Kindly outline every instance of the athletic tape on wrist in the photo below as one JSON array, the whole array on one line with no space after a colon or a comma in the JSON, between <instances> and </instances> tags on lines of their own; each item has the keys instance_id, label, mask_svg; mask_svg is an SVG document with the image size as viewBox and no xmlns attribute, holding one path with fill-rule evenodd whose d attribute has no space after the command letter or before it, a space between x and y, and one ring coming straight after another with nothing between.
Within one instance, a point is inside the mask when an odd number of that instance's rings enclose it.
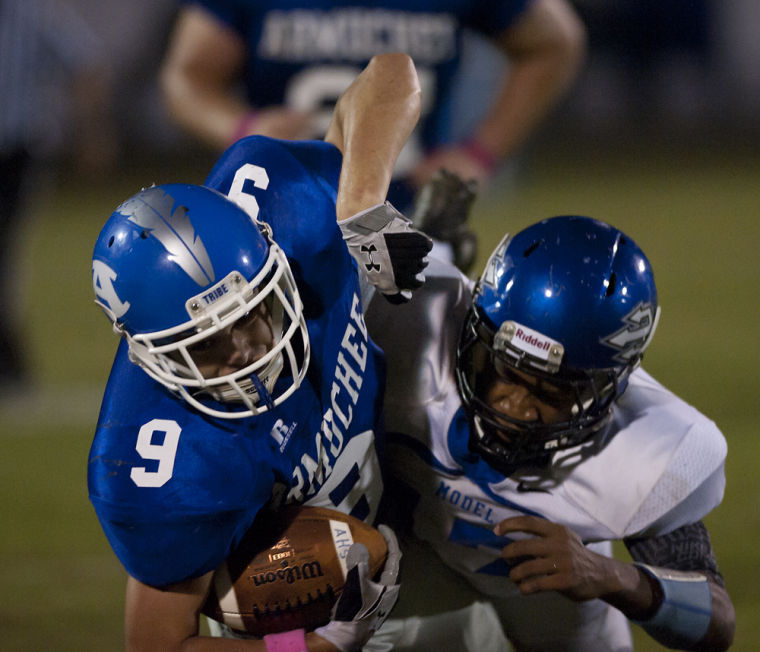
<instances>
[{"instance_id":1,"label":"athletic tape on wrist","mask_svg":"<svg viewBox=\"0 0 760 652\"><path fill-rule=\"evenodd\" d=\"M281 633L265 635L263 639L266 646L267 652L307 652L304 629L299 629Z\"/></svg>"},{"instance_id":2,"label":"athletic tape on wrist","mask_svg":"<svg viewBox=\"0 0 760 652\"><path fill-rule=\"evenodd\" d=\"M361 235L367 235L371 233L375 233L381 230L395 219L399 218L408 222L409 220L394 208L390 202L386 201L363 210L345 219L337 222L342 230L344 237L350 233L355 232Z\"/></svg>"},{"instance_id":3,"label":"athletic tape on wrist","mask_svg":"<svg viewBox=\"0 0 760 652\"><path fill-rule=\"evenodd\" d=\"M483 145L477 141L471 139L460 144L463 151L471 158L477 162L490 173L495 169L498 164L498 158L489 150Z\"/></svg>"},{"instance_id":4,"label":"athletic tape on wrist","mask_svg":"<svg viewBox=\"0 0 760 652\"><path fill-rule=\"evenodd\" d=\"M643 621L632 620L646 630L655 640L671 647L682 649L690 647L700 641L706 634L712 616L712 601L709 583L706 576L695 572L683 572L637 563L633 564L658 581L663 593L663 600L658 610L650 619Z\"/></svg>"}]
</instances>

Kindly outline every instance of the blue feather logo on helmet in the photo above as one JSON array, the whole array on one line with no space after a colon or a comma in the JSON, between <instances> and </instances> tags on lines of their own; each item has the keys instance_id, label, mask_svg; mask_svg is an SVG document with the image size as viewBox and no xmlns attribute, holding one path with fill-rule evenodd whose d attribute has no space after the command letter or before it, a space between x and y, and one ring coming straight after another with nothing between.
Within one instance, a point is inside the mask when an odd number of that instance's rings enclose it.
<instances>
[{"instance_id":1,"label":"blue feather logo on helmet","mask_svg":"<svg viewBox=\"0 0 760 652\"><path fill-rule=\"evenodd\" d=\"M188 207L175 204L175 200L161 188L156 187L147 190L125 201L116 211L127 217L130 221L143 228L159 241L170 254L170 259L177 263L199 286L205 286L215 281L215 275L212 263L201 239L197 237L193 226L188 217Z\"/></svg>"}]
</instances>

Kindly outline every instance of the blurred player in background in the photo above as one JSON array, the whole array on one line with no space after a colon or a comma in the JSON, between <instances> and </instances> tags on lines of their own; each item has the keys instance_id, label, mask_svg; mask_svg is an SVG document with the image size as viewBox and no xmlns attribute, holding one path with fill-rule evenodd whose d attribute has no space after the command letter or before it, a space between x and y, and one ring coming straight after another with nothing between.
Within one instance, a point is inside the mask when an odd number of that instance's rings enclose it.
<instances>
[{"instance_id":1,"label":"blurred player in background","mask_svg":"<svg viewBox=\"0 0 760 652\"><path fill-rule=\"evenodd\" d=\"M409 495L394 502L408 509L417 541L406 555L403 576L405 591L400 614L431 615L445 600L490 601L495 610L479 609L479 620L465 609L442 617L389 621L384 631L402 641L415 629L414 646L397 649L456 649L457 631L497 617L516 650L631 650L629 618L664 645L691 650L725 650L731 643L736 619L702 519L723 500L726 442L715 424L657 382L639 366L654 332L660 308L651 265L634 241L614 227L585 217L564 216L543 221L501 240L475 286L451 266L431 258L425 287L395 313L373 299L366 318L371 335L388 356L386 407L392 486L406 485ZM611 558L611 540L623 540L635 563L627 563ZM419 540L428 542L445 565L431 560ZM489 649L508 649L504 638ZM474 649L460 633L461 649Z\"/></svg>"},{"instance_id":2,"label":"blurred player in background","mask_svg":"<svg viewBox=\"0 0 760 652\"><path fill-rule=\"evenodd\" d=\"M17 300L22 294L12 257L18 250L18 237L26 200L33 193L38 195L45 179L41 172L50 168L62 154L89 172L113 161L112 126L108 119L107 72L102 63L102 43L72 6L63 1L45 0L0 0L0 171L0 385L5 393L14 391L30 378L25 342L18 318Z\"/></svg>"},{"instance_id":3,"label":"blurred player in background","mask_svg":"<svg viewBox=\"0 0 760 652\"><path fill-rule=\"evenodd\" d=\"M242 136L256 133L285 139L321 137L327 125L333 103L371 56L380 52L404 51L414 59L422 89L421 121L399 157L389 198L402 212L410 208L412 197L441 167L477 183L487 179L502 159L513 155L575 79L585 50L585 30L567 0L502 0L498 2L451 2L443 0L335 3L237 0L190 0L183 3L163 66L162 85L170 111L179 123L215 148L223 149ZM465 138L454 143L452 129L452 85L462 55L462 34L465 27L490 39L509 57L509 69L501 76L488 111L483 111L484 98L472 98L473 112L485 115ZM476 257L473 237L454 211L444 214L444 224L417 224L438 240L448 244L457 266L467 271Z\"/></svg>"},{"instance_id":4,"label":"blurred player in background","mask_svg":"<svg viewBox=\"0 0 760 652\"><path fill-rule=\"evenodd\" d=\"M370 282L396 302L420 285L430 241L384 201L395 159L419 115L420 89L412 61L404 54L386 54L375 58L338 101L325 141L292 142L256 137L241 140L224 153L203 186L175 184L146 188L119 206L101 231L94 250L93 279L97 300L122 338L107 386L89 464L89 494L109 542L129 574L126 599L127 650L214 649L232 641L198 639L198 617L216 570L263 510L294 502L340 510L373 523L383 491L374 434L378 429L382 372L381 354L366 335L355 257ZM355 601L315 633L292 632L265 639L240 641L237 649L342 650L358 648L383 621L397 596L397 585L373 585L379 601L363 606L368 594L343 592L341 601ZM398 565L392 532L383 530L389 542L389 564Z\"/></svg>"}]
</instances>

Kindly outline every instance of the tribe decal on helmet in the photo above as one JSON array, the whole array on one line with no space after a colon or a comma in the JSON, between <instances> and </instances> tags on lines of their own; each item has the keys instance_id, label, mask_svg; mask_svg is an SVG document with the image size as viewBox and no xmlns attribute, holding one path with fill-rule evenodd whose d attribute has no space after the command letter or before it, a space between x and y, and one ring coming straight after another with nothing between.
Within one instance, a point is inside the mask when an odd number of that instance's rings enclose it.
<instances>
[{"instance_id":1,"label":"tribe decal on helmet","mask_svg":"<svg viewBox=\"0 0 760 652\"><path fill-rule=\"evenodd\" d=\"M602 343L620 351L612 357L623 363L628 363L633 359L642 354L652 338L659 316L659 310L654 310L651 303L639 302L634 309L623 318L626 325L612 334L599 339Z\"/></svg>"},{"instance_id":2,"label":"tribe decal on helmet","mask_svg":"<svg viewBox=\"0 0 760 652\"><path fill-rule=\"evenodd\" d=\"M170 254L172 260L178 264L199 286L205 286L215 281L215 274L210 258L202 241L197 237L193 226L188 217L188 208L182 205L176 205L174 198L159 188L152 188L129 199L117 208L117 212L123 214L132 222L141 227L158 240ZM145 210L146 205L151 210Z\"/></svg>"}]
</instances>

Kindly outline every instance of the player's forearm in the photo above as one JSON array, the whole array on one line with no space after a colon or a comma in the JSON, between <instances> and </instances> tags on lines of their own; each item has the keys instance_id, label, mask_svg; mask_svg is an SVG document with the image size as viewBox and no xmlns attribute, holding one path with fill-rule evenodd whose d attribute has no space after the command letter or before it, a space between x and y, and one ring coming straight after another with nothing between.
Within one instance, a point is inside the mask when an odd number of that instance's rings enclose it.
<instances>
[{"instance_id":1,"label":"player's forearm","mask_svg":"<svg viewBox=\"0 0 760 652\"><path fill-rule=\"evenodd\" d=\"M497 161L511 156L523 145L537 126L546 116L566 89L571 80L570 76L558 75L559 71L548 61L532 61L513 67L497 98L484 119L474 131L473 140L485 148Z\"/></svg>"},{"instance_id":2,"label":"player's forearm","mask_svg":"<svg viewBox=\"0 0 760 652\"><path fill-rule=\"evenodd\" d=\"M661 586L653 577L635 565L610 560L608 591L599 597L621 611L630 619L637 622L660 642L669 647L671 633L667 631L667 626L658 628L663 632L664 638L653 633L647 625L658 613L665 598ZM709 588L709 623L704 634L692 644L674 647L705 652L725 650L729 648L733 640L735 625L735 611L726 590L705 575ZM689 592L697 587L690 583L685 583L684 588L688 592L671 601L683 603L681 607L687 611L695 611L699 605L689 603ZM698 627L698 623L694 622L694 632ZM663 620L676 620L671 617ZM692 575L699 576L698 572Z\"/></svg>"},{"instance_id":3,"label":"player's forearm","mask_svg":"<svg viewBox=\"0 0 760 652\"><path fill-rule=\"evenodd\" d=\"M222 150L231 144L234 138L234 132L250 108L223 89L207 85L201 79L194 79L190 72L165 68L161 75L161 85L167 108L174 120L185 129L199 138L213 149Z\"/></svg>"},{"instance_id":4,"label":"player's forearm","mask_svg":"<svg viewBox=\"0 0 760 652\"><path fill-rule=\"evenodd\" d=\"M504 75L497 95L490 109L473 134L474 140L491 152L496 158L504 158L514 153L525 141L577 78L586 53L586 33L583 24L566 4L553 0L538 0L523 19L500 38L499 44L509 59L509 68Z\"/></svg>"},{"instance_id":5,"label":"player's forearm","mask_svg":"<svg viewBox=\"0 0 760 652\"><path fill-rule=\"evenodd\" d=\"M660 599L646 619L640 619L639 624L655 639L665 644L674 639L680 641L682 649L705 650L725 650L732 644L735 626L735 612L718 567L707 529L700 520L653 538L634 538L625 540L625 544L638 569L665 599Z\"/></svg>"},{"instance_id":6,"label":"player's forearm","mask_svg":"<svg viewBox=\"0 0 760 652\"><path fill-rule=\"evenodd\" d=\"M200 637L196 637L186 640L185 645L181 648L181 652L267 652L268 648L264 640ZM311 632L305 635L306 648L308 652L337 652L337 648L328 641Z\"/></svg>"},{"instance_id":7,"label":"player's forearm","mask_svg":"<svg viewBox=\"0 0 760 652\"><path fill-rule=\"evenodd\" d=\"M127 630L126 647L128 652L154 651L158 649L168 652L174 651L181 652L268 652L267 643L262 639L251 639L198 636L197 623L198 614L171 612L156 629L151 632L149 623L139 623L139 632ZM305 633L304 638L308 652L337 652L337 647L313 632ZM185 627L176 626L184 623Z\"/></svg>"},{"instance_id":8,"label":"player's forearm","mask_svg":"<svg viewBox=\"0 0 760 652\"><path fill-rule=\"evenodd\" d=\"M200 6L191 4L183 7L179 14L162 66L159 80L168 110L178 123L213 147L221 150L231 144L238 126L249 107L232 92L245 59L246 46L243 39Z\"/></svg>"},{"instance_id":9,"label":"player's forearm","mask_svg":"<svg viewBox=\"0 0 760 652\"><path fill-rule=\"evenodd\" d=\"M625 614L629 619L636 620L644 619L653 613L659 604L661 596L655 592L655 588L644 573L634 565L609 558L604 558L604 563L607 567L603 575L605 581L598 597Z\"/></svg>"},{"instance_id":10,"label":"player's forearm","mask_svg":"<svg viewBox=\"0 0 760 652\"><path fill-rule=\"evenodd\" d=\"M735 631L735 611L731 600L726 590L711 581L710 583L712 612L709 626L706 634L702 640L692 649L706 652L727 650L732 645Z\"/></svg>"},{"instance_id":11,"label":"player's forearm","mask_svg":"<svg viewBox=\"0 0 760 652\"><path fill-rule=\"evenodd\" d=\"M337 201L338 220L344 219L385 200L396 159L419 118L421 93L413 61L405 54L396 53L376 56L338 101L326 139L340 148L344 156Z\"/></svg>"}]
</instances>

